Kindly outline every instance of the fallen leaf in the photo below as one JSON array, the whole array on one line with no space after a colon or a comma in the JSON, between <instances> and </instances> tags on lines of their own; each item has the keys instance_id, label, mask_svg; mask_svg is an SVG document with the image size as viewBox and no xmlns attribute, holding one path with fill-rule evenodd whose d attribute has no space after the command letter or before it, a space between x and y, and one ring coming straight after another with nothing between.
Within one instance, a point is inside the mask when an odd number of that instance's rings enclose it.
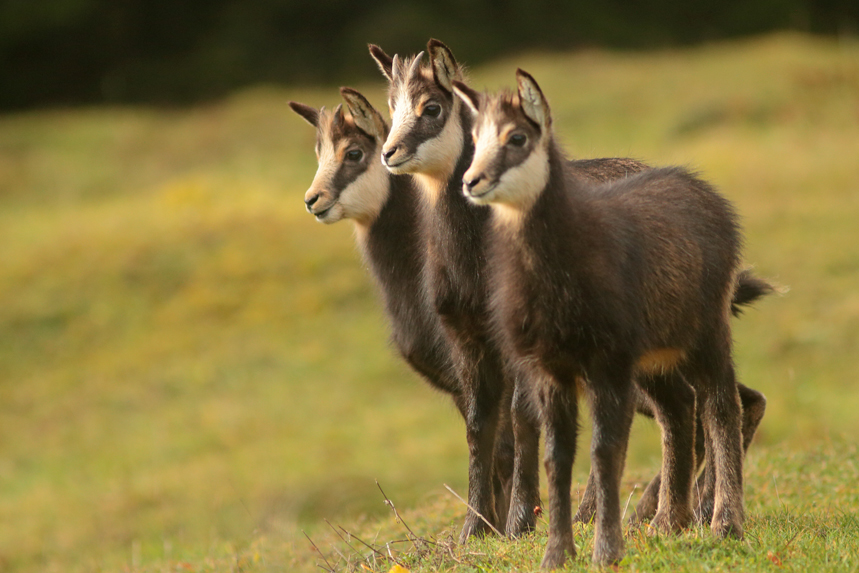
<instances>
[{"instance_id":1,"label":"fallen leaf","mask_svg":"<svg viewBox=\"0 0 859 573\"><path fill-rule=\"evenodd\" d=\"M780 557L776 554L771 551L768 551L767 556L768 559L777 566L781 567L783 563Z\"/></svg>"}]
</instances>

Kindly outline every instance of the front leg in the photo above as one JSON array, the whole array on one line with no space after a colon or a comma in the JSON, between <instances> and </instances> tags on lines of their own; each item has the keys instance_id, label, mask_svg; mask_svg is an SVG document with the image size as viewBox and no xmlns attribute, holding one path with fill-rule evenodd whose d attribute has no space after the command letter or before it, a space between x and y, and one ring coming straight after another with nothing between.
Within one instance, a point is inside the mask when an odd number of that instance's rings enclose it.
<instances>
[{"instance_id":1,"label":"front leg","mask_svg":"<svg viewBox=\"0 0 859 573\"><path fill-rule=\"evenodd\" d=\"M631 366L623 368L623 361L616 360L614 364L607 363L593 373L591 385L593 392L593 432L591 458L596 488L597 506L595 522L596 526L593 557L594 563L601 566L616 564L624 555L620 509L620 481L624 465L633 413Z\"/></svg>"},{"instance_id":2,"label":"front leg","mask_svg":"<svg viewBox=\"0 0 859 573\"><path fill-rule=\"evenodd\" d=\"M517 538L534 530L536 525L536 510L541 504L539 489L539 440L540 436L538 408L529 397L529 390L536 381L525 379L521 375L516 377L516 383L512 402L511 411L515 441L515 451L513 481L510 506L507 520L506 533L510 538Z\"/></svg>"},{"instance_id":3,"label":"front leg","mask_svg":"<svg viewBox=\"0 0 859 573\"><path fill-rule=\"evenodd\" d=\"M460 537L460 543L465 543L471 536L489 534L492 530L489 524L497 528L498 521L496 515L493 489L494 465L494 448L503 393L504 380L499 366L500 360L484 348L480 352L466 346L459 355L460 372L463 383L466 404L466 430L469 449L468 494L469 507Z\"/></svg>"},{"instance_id":4,"label":"front leg","mask_svg":"<svg viewBox=\"0 0 859 573\"><path fill-rule=\"evenodd\" d=\"M577 401L575 388L562 387L556 380L543 385L543 415L545 423L546 442L545 463L549 492L549 526L547 546L540 567L544 569L555 569L563 566L568 558L573 559L576 554L572 531L570 494L572 467L575 456L577 432Z\"/></svg>"}]
</instances>

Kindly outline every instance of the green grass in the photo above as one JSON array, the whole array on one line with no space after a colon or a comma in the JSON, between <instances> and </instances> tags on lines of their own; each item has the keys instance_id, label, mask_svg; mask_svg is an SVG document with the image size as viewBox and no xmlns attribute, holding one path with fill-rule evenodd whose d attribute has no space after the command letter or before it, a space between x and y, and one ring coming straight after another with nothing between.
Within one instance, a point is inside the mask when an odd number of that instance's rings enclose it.
<instances>
[{"instance_id":1,"label":"green grass","mask_svg":"<svg viewBox=\"0 0 859 573\"><path fill-rule=\"evenodd\" d=\"M391 519L373 480L378 479L418 534L443 541L454 532L464 512L441 485L464 491L467 454L462 424L447 399L433 392L397 360L388 346L379 304L354 247L349 223L322 227L304 212L301 198L315 171L312 130L285 106L290 98L316 105L337 104L335 88L298 91L262 87L183 112L133 108L45 111L0 117L0 571L315 570L316 558L300 531L305 529L327 556L357 558L322 522L325 517L370 542L403 539L403 529ZM652 539L629 531L624 569L857 570L857 454L850 436L859 435L857 364L859 342L859 44L780 35L748 41L642 54L591 52L522 55L471 71L472 85L493 89L511 85L516 65L534 73L550 100L562 140L576 157L630 155L655 164L682 163L699 170L736 203L745 223L748 261L791 291L761 303L735 324L736 360L742 381L766 393L769 407L746 467L748 528L744 543L719 543L700 530L675 538ZM526 569L537 566L545 539L544 527L534 538L510 544L489 540L462 548L403 556L408 567L464 571ZM658 430L639 420L634 428L623 494L628 495L659 466ZM576 531L583 568L593 530ZM360 87L378 106L384 102L381 82ZM575 477L580 485L587 473L587 456L580 455Z\"/></svg>"}]
</instances>

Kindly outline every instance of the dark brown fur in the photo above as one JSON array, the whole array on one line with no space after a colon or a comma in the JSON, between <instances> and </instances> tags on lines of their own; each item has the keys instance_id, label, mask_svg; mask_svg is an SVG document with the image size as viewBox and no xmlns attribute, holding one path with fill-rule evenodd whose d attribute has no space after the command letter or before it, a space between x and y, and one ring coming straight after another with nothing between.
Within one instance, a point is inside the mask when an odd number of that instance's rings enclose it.
<instances>
[{"instance_id":1,"label":"dark brown fur","mask_svg":"<svg viewBox=\"0 0 859 573\"><path fill-rule=\"evenodd\" d=\"M452 335L466 340L465 329L485 329L485 315L471 322L455 324L455 314L480 316L481 303L477 295L483 287L467 283L462 277L483 277L482 248L472 226L477 225L479 236L487 218L479 213L484 210L463 204L457 180L470 160L470 145L467 137L457 168L448 181L444 202L436 211L426 214L433 227L428 230L428 240L438 243L430 250L436 253L433 263L435 270L428 271L430 287L439 309L448 314L447 323L461 331ZM535 523L533 508L540 504L537 464L539 433L537 425L520 395L515 394L512 403L517 444L517 466L523 469L513 476L518 482L513 488L515 498L511 501L507 523L508 535L517 536L532 529ZM573 160L569 165L571 169L594 181L612 180L648 168L643 164L632 159ZM446 112L453 106L433 73L424 68L419 70L421 80L410 86L410 98L432 93L433 99L444 99L448 104ZM370 51L386 77L391 81L395 64L379 47L371 46ZM440 131L443 125L439 124L428 134L416 129L404 138L410 154L422 142ZM649 507L660 484L658 475L639 507L640 512L646 512L645 517L652 517L656 510L655 502ZM450 301L452 288L450 282L463 289L456 295L477 302L469 310L457 309ZM471 513L463 530L462 538L486 527ZM412 63L408 61L398 63L400 78L409 72ZM638 410L652 416L652 409L642 400ZM445 49L441 43L430 42L430 51ZM453 264L447 264L439 250L447 252ZM749 425L749 440L760 419ZM470 476L474 475L475 459L470 462ZM579 516L588 521L591 515L587 510ZM464 127L468 129L468 117L461 117ZM505 517L498 515L495 524L502 524ZM593 488L589 487L586 499L592 499ZM486 515L489 510L483 507L480 511ZM472 499L471 506L481 506ZM392 85L391 99L396 92ZM490 344L484 337L481 343ZM439 296L439 289L447 290ZM499 509L504 505L496 504Z\"/></svg>"},{"instance_id":2,"label":"dark brown fur","mask_svg":"<svg viewBox=\"0 0 859 573\"><path fill-rule=\"evenodd\" d=\"M471 160L472 145L466 136L456 167L450 177L441 182L444 188L435 204L425 203L421 224L423 240L427 246L426 292L441 317L456 354L456 361L471 418L466 420L470 453L469 476L469 504L497 525L504 524L506 515L497 515L503 504L493 504L487 485L487 467L491 467L491 447L496 421L507 408L513 372L504 373L505 361L493 339L487 305L486 270L483 239L489 220L489 210L468 204L461 192L459 183ZM510 508L507 532L518 535L531 529L534 523L533 508L540 504L539 496L537 462L539 433L536 421L529 414L520 394L512 397L517 447L517 466L523 469L515 474L513 490L518 496ZM399 62L386 56L378 47L371 46L371 51L386 77L408 81L408 95L417 101L428 96L443 106L441 117L450 122L454 104L453 94L445 90L438 78L433 58L433 71L412 67L412 61ZM603 159L571 162L571 168L594 180L600 181L616 178L647 167L630 159ZM433 118L421 118L416 123L416 127L393 144L388 140L386 159L399 149L408 158L422 143L440 133L446 124ZM487 531L487 527L473 512L469 512L461 536L463 541L471 534ZM432 58L446 50L449 63L454 58L440 42L430 41L429 49ZM466 134L470 128L470 114L463 109L457 118ZM395 101L400 85L392 82L389 102L392 109L405 103Z\"/></svg>"},{"instance_id":3,"label":"dark brown fur","mask_svg":"<svg viewBox=\"0 0 859 573\"><path fill-rule=\"evenodd\" d=\"M533 388L546 424L546 464L550 490L550 533L543 567L555 568L574 553L569 511L570 471L575 452L577 385L584 383L593 403L594 433L592 463L598 495L594 560L604 565L622 557L619 486L634 403L633 376L652 404L664 433L663 476L670 476L670 486L661 486L659 511L653 521L673 529L688 523L694 460L695 394L686 379L698 391L709 467L715 468L715 513L712 526L717 534L742 536L742 449L740 435L740 406L731 358L729 315L738 272L740 237L732 207L705 183L676 168L647 171L597 189L569 172L564 157L551 139L550 120L517 112L524 130L539 125L543 143L548 138L548 182L530 207L523 208L520 222L493 225L489 253L493 315L507 351L536 372L529 379L542 381ZM540 92L532 78L520 71L520 97ZM469 192L481 175L472 169L465 184ZM540 107L548 118L548 105L539 93ZM510 106L518 109L520 99L510 99Z\"/></svg>"}]
</instances>

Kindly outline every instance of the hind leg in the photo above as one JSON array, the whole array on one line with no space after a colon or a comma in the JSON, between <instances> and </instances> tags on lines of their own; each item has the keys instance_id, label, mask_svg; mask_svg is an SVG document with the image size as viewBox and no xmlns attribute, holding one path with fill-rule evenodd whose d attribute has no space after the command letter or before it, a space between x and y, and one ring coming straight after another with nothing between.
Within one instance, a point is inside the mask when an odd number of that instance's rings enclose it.
<instances>
[{"instance_id":1,"label":"hind leg","mask_svg":"<svg viewBox=\"0 0 859 573\"><path fill-rule=\"evenodd\" d=\"M733 365L730 355L730 334L723 330L697 354L691 364L693 374L696 378L702 424L704 428L706 460L712 471L714 498L711 530L720 537L743 537L744 510L743 499L743 474L742 409Z\"/></svg>"},{"instance_id":2,"label":"hind leg","mask_svg":"<svg viewBox=\"0 0 859 573\"><path fill-rule=\"evenodd\" d=\"M493 524L500 532L505 530L510 500L515 460L515 441L509 405L510 400L505 398L500 409L500 417L495 442L494 457L493 490L497 523Z\"/></svg>"},{"instance_id":3,"label":"hind leg","mask_svg":"<svg viewBox=\"0 0 859 573\"><path fill-rule=\"evenodd\" d=\"M766 410L766 399L763 394L738 382L737 387L742 407L742 436L743 454L746 454ZM711 470L713 466L708 463L704 471L697 481L696 487L698 502L695 512L696 520L701 523L708 524L712 521L715 493L715 476ZM699 450L703 451L704 447L702 442Z\"/></svg>"},{"instance_id":4,"label":"hind leg","mask_svg":"<svg viewBox=\"0 0 859 573\"><path fill-rule=\"evenodd\" d=\"M602 566L614 564L623 557L624 549L622 536L620 508L620 483L634 410L634 402L631 364L626 363L622 356L593 365L589 370L593 395L593 436L591 448L591 460L595 480L597 505L593 557L594 563Z\"/></svg>"},{"instance_id":5,"label":"hind leg","mask_svg":"<svg viewBox=\"0 0 859 573\"><path fill-rule=\"evenodd\" d=\"M658 484L658 508L651 522L652 531L672 532L687 527L692 518L692 508L691 491L697 465L695 459L696 393L678 371L658 375L640 376L639 385L651 401L656 419L662 430L663 463Z\"/></svg>"},{"instance_id":6,"label":"hind leg","mask_svg":"<svg viewBox=\"0 0 859 573\"><path fill-rule=\"evenodd\" d=\"M630 523L634 524L642 521L651 519L656 513L658 506L661 476L659 472L648 485L641 499L630 517ZM574 522L591 523L595 517L596 509L596 500L595 483L593 470L589 474L584 494L580 501L578 510L573 519ZM634 392L635 400L635 408L637 413L652 419L655 417L654 408L650 399L637 385Z\"/></svg>"}]
</instances>

